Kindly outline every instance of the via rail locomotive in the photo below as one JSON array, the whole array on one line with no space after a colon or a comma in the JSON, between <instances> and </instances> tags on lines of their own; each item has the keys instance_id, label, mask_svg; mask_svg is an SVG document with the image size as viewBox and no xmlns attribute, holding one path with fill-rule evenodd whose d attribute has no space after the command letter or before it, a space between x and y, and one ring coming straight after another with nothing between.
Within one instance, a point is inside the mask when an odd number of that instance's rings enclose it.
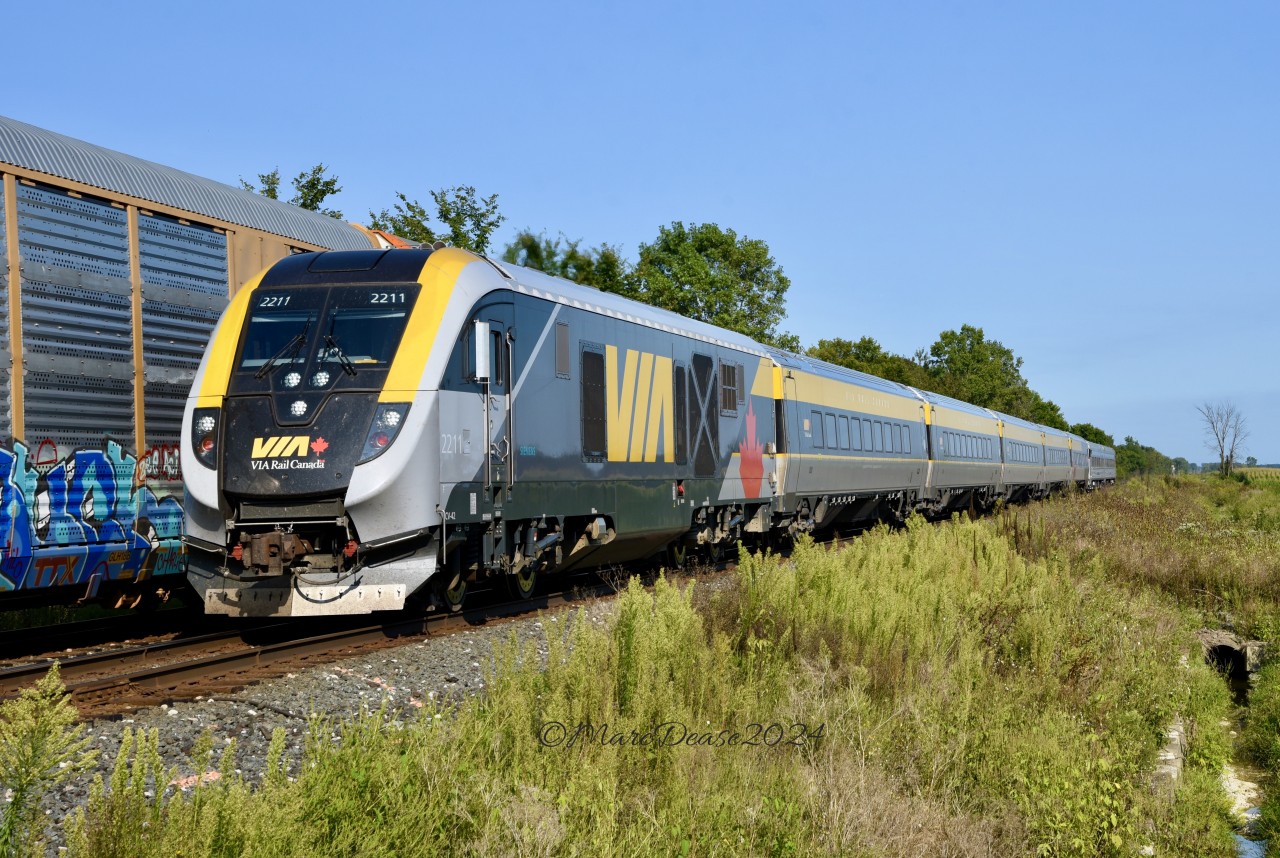
<instances>
[{"instance_id":1,"label":"via rail locomotive","mask_svg":"<svg viewBox=\"0 0 1280 858\"><path fill-rule=\"evenodd\" d=\"M860 522L989 507L998 499L1036 498L1072 484L1086 489L1115 481L1114 452L1067 433L756 343L744 336L534 271L447 248L307 253L284 258L242 289L222 316L199 368L184 414L182 456L190 579L208 612L241 616L344 614L401 608L414 595L456 609L472 581L494 578L526 597L542 572L666 555L679 563L690 549L713 556L740 539L753 543Z\"/></svg>"}]
</instances>

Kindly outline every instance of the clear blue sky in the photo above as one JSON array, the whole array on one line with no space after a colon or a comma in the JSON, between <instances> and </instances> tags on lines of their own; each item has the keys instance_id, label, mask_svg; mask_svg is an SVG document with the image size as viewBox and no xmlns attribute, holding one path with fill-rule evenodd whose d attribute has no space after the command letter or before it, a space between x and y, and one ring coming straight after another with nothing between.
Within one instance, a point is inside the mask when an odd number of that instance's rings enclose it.
<instances>
[{"instance_id":1,"label":"clear blue sky","mask_svg":"<svg viewBox=\"0 0 1280 858\"><path fill-rule=\"evenodd\" d=\"M986 3L804 2L299 3L230 1L218 4L157 3L21 5L7 11L0 114L231 184L278 165L287 178L321 160L340 176L343 192L331 202L355 221L391 204L396 190L427 201L430 189L463 184L500 196L503 246L520 227L621 246L630 257L666 223L711 221L766 242L792 282L782 326L810 345L821 338L873 336L888 349L909 355L947 329L974 323L1024 357L1024 375L1073 422L1086 421L1196 462L1210 460L1195 405L1229 397L1245 411L1253 433L1245 452L1280 463L1280 384L1275 367L1280 218L1280 5L1269 2Z\"/></svg>"}]
</instances>

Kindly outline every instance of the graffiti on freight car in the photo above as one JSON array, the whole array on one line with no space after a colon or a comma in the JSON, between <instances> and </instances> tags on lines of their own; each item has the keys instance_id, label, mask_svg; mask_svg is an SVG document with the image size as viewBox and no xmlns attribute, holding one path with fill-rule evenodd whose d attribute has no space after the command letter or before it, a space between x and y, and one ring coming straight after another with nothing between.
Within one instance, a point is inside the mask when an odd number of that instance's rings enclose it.
<instances>
[{"instance_id":1,"label":"graffiti on freight car","mask_svg":"<svg viewBox=\"0 0 1280 858\"><path fill-rule=\"evenodd\" d=\"M157 445L147 450L141 459L140 466L146 480L177 482L181 481L182 477L180 463L180 451L178 445Z\"/></svg>"},{"instance_id":2,"label":"graffiti on freight car","mask_svg":"<svg viewBox=\"0 0 1280 858\"><path fill-rule=\"evenodd\" d=\"M11 448L0 446L0 591L137 580L183 573L185 565L185 550L181 540L183 513L178 498L158 495L137 476L151 472L114 440L106 439L101 450L81 449L55 460L45 460L41 444L34 462L26 445L15 441ZM167 479L162 466L155 477Z\"/></svg>"},{"instance_id":3,"label":"graffiti on freight car","mask_svg":"<svg viewBox=\"0 0 1280 858\"><path fill-rule=\"evenodd\" d=\"M57 446L53 440L49 438L44 438L37 446L37 450L34 460L34 466L38 469L50 468L59 461Z\"/></svg>"}]
</instances>

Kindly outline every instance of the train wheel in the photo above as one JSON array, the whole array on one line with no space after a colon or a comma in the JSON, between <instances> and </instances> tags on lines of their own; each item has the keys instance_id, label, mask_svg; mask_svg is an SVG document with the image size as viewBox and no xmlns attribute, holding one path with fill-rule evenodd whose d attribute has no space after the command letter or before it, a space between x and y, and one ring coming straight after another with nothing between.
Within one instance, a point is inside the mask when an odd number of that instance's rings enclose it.
<instances>
[{"instance_id":1,"label":"train wheel","mask_svg":"<svg viewBox=\"0 0 1280 858\"><path fill-rule=\"evenodd\" d=\"M467 583L460 573L455 573L450 581L446 582L446 578L442 576L436 578L435 591L437 602L450 611L455 612L461 610L466 595Z\"/></svg>"},{"instance_id":2,"label":"train wheel","mask_svg":"<svg viewBox=\"0 0 1280 858\"><path fill-rule=\"evenodd\" d=\"M681 571L685 569L688 558L688 547L683 541L670 544L667 549L666 564L669 569L673 571Z\"/></svg>"},{"instance_id":3,"label":"train wheel","mask_svg":"<svg viewBox=\"0 0 1280 858\"><path fill-rule=\"evenodd\" d=\"M527 564L523 569L512 575L507 576L508 584L512 597L519 599L527 599L533 596L537 583L537 570L535 564Z\"/></svg>"}]
</instances>

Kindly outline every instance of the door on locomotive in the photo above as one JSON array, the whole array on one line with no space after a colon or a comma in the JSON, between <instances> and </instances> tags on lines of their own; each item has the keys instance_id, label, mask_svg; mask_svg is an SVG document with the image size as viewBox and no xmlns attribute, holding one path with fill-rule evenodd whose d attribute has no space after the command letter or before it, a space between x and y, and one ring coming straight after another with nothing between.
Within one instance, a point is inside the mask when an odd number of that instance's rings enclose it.
<instances>
[{"instance_id":1,"label":"door on locomotive","mask_svg":"<svg viewBox=\"0 0 1280 858\"><path fill-rule=\"evenodd\" d=\"M504 515L512 502L517 475L516 416L515 402L523 369L515 347L516 334L514 305L509 300L480 307L477 317L478 328L482 328L487 342L488 379L483 382L485 440L486 444L484 506L479 512L489 523L484 542L484 563L492 571L504 571L508 590L513 597L524 599L533 595L539 564L527 562L528 545L523 550L519 544L519 528Z\"/></svg>"},{"instance_id":2,"label":"door on locomotive","mask_svg":"<svg viewBox=\"0 0 1280 858\"><path fill-rule=\"evenodd\" d=\"M515 478L513 391L517 369L514 354L514 311L512 303L497 303L482 307L477 314L477 341L482 334L487 342L488 377L483 382L483 399L485 438L484 509L480 512L489 514L493 520L501 520L503 509L510 498Z\"/></svg>"}]
</instances>

